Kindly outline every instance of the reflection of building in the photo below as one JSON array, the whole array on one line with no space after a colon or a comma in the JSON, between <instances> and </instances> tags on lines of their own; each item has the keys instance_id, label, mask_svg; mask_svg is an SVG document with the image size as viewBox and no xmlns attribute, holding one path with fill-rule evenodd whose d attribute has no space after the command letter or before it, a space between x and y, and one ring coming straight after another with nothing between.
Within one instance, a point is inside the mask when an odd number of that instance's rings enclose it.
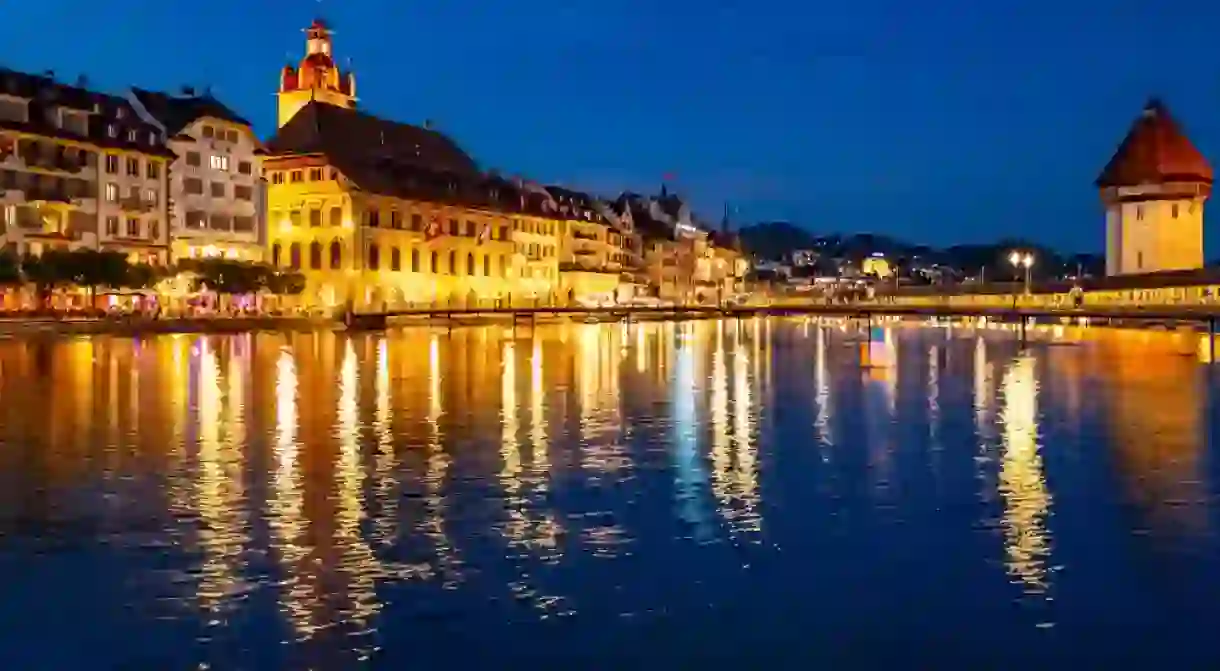
<instances>
[{"instance_id":1,"label":"reflection of building","mask_svg":"<svg viewBox=\"0 0 1220 671\"><path fill-rule=\"evenodd\" d=\"M1132 126L1116 153L1097 180L1106 209L1106 273L1112 275L1195 269L1203 267L1203 208L1211 190L1213 173L1205 158L1182 133L1164 105L1152 99Z\"/></svg>"},{"instance_id":2,"label":"reflection of building","mask_svg":"<svg viewBox=\"0 0 1220 671\"><path fill-rule=\"evenodd\" d=\"M144 122L124 99L87 90L83 81L74 87L56 82L53 78L0 69L0 243L20 253L37 253L50 248L99 248L125 252L138 261L164 262L166 258L166 168L172 155L156 128Z\"/></svg>"},{"instance_id":3,"label":"reflection of building","mask_svg":"<svg viewBox=\"0 0 1220 671\"><path fill-rule=\"evenodd\" d=\"M1118 332L1097 341L1096 357L1089 361L1091 371L1102 378L1108 419L1120 474L1135 502L1149 515L1154 526L1189 527L1205 522L1204 504L1207 494L1201 473L1206 427L1206 390L1195 359L1182 356L1175 334Z\"/></svg>"},{"instance_id":4,"label":"reflection of building","mask_svg":"<svg viewBox=\"0 0 1220 671\"><path fill-rule=\"evenodd\" d=\"M208 94L198 95L191 89L184 89L182 96L134 89L129 96L131 103L144 119L160 129L177 157L171 166L169 219L172 232L171 246L174 258L214 256L256 261L262 259L263 193L258 155L260 145L248 122Z\"/></svg>"}]
</instances>

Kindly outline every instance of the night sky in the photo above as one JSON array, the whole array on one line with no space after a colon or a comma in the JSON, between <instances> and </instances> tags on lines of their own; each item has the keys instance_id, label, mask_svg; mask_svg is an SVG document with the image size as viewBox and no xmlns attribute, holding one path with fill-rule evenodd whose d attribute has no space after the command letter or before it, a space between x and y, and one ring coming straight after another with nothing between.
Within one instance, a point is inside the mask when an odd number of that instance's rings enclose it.
<instances>
[{"instance_id":1,"label":"night sky","mask_svg":"<svg viewBox=\"0 0 1220 671\"><path fill-rule=\"evenodd\" d=\"M253 121L262 138L273 131L279 67L303 54L303 28L319 13L336 29L336 56L354 66L361 106L382 116L417 124L430 118L489 168L612 195L624 188L654 191L667 173L676 189L691 196L704 216L718 220L724 199L736 203L741 221L787 217L814 231L881 232L925 243L983 242L1013 234L1075 251L1102 249L1102 217L1092 182L1151 92L1163 97L1193 140L1215 164L1220 161L1220 3L1215 0L1014 0L1010 2L871 0L835 3L812 0L326 0L214 0L206 3L151 0L0 0L6 35L0 43L0 64L28 71L52 70L69 82L83 72L96 88L210 86L218 97ZM1220 249L1220 234L1208 234L1210 252ZM1208 220L1220 218L1220 198Z\"/></svg>"}]
</instances>

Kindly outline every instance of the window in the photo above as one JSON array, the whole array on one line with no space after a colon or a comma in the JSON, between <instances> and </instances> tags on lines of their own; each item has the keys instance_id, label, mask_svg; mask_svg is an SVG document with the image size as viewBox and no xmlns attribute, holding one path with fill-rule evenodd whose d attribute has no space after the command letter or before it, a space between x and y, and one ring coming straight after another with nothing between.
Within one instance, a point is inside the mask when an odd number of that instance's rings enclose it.
<instances>
[{"instance_id":1,"label":"window","mask_svg":"<svg viewBox=\"0 0 1220 671\"><path fill-rule=\"evenodd\" d=\"M458 270L456 252L451 251L448 256L448 267L450 275L456 275Z\"/></svg>"},{"instance_id":2,"label":"window","mask_svg":"<svg viewBox=\"0 0 1220 671\"><path fill-rule=\"evenodd\" d=\"M1143 205L1138 205L1136 208L1136 220L1143 220L1144 216L1144 209Z\"/></svg>"},{"instance_id":3,"label":"window","mask_svg":"<svg viewBox=\"0 0 1220 671\"><path fill-rule=\"evenodd\" d=\"M108 216L106 219L106 224L105 228L107 236L117 236L119 232L119 218L116 216Z\"/></svg>"},{"instance_id":4,"label":"window","mask_svg":"<svg viewBox=\"0 0 1220 671\"><path fill-rule=\"evenodd\" d=\"M118 202L119 198L119 189L116 183L107 183L105 186L105 201L113 203Z\"/></svg>"},{"instance_id":5,"label":"window","mask_svg":"<svg viewBox=\"0 0 1220 671\"><path fill-rule=\"evenodd\" d=\"M439 256L438 252L434 251L431 253L430 264L430 272L436 275L439 271Z\"/></svg>"},{"instance_id":6,"label":"window","mask_svg":"<svg viewBox=\"0 0 1220 671\"><path fill-rule=\"evenodd\" d=\"M342 264L342 251L340 242L336 240L330 244L330 268L336 270L341 268Z\"/></svg>"},{"instance_id":7,"label":"window","mask_svg":"<svg viewBox=\"0 0 1220 671\"><path fill-rule=\"evenodd\" d=\"M509 265L508 258L502 254L500 257L500 264L501 276L508 278L509 273Z\"/></svg>"},{"instance_id":8,"label":"window","mask_svg":"<svg viewBox=\"0 0 1220 671\"><path fill-rule=\"evenodd\" d=\"M422 215L416 213L412 213L410 220L410 230L415 231L422 231Z\"/></svg>"},{"instance_id":9,"label":"window","mask_svg":"<svg viewBox=\"0 0 1220 671\"><path fill-rule=\"evenodd\" d=\"M237 131L233 130L228 130L225 134L225 139L229 142L237 142L238 138Z\"/></svg>"},{"instance_id":10,"label":"window","mask_svg":"<svg viewBox=\"0 0 1220 671\"><path fill-rule=\"evenodd\" d=\"M228 215L223 214L213 213L210 217L210 228L214 230L225 231L231 230L231 221Z\"/></svg>"},{"instance_id":11,"label":"window","mask_svg":"<svg viewBox=\"0 0 1220 671\"><path fill-rule=\"evenodd\" d=\"M290 268L294 270L299 270L301 267L301 252L299 243L293 242L290 246L289 257Z\"/></svg>"},{"instance_id":12,"label":"window","mask_svg":"<svg viewBox=\"0 0 1220 671\"><path fill-rule=\"evenodd\" d=\"M1172 218L1176 219L1179 215L1179 205L1175 202L1171 207L1171 214Z\"/></svg>"},{"instance_id":13,"label":"window","mask_svg":"<svg viewBox=\"0 0 1220 671\"><path fill-rule=\"evenodd\" d=\"M379 227L379 210L375 207L370 207L366 212L366 225L373 228Z\"/></svg>"},{"instance_id":14,"label":"window","mask_svg":"<svg viewBox=\"0 0 1220 671\"><path fill-rule=\"evenodd\" d=\"M197 152L188 152L186 155L186 163L188 166L197 167L201 166L201 155Z\"/></svg>"},{"instance_id":15,"label":"window","mask_svg":"<svg viewBox=\"0 0 1220 671\"><path fill-rule=\"evenodd\" d=\"M117 138L118 134L118 127L114 124L107 124L107 135L111 138Z\"/></svg>"},{"instance_id":16,"label":"window","mask_svg":"<svg viewBox=\"0 0 1220 671\"><path fill-rule=\"evenodd\" d=\"M474 276L476 273L476 264L474 254L470 253L467 257L466 272L467 275Z\"/></svg>"},{"instance_id":17,"label":"window","mask_svg":"<svg viewBox=\"0 0 1220 671\"><path fill-rule=\"evenodd\" d=\"M254 232L254 218L250 216L235 216L233 220L233 230L241 232Z\"/></svg>"},{"instance_id":18,"label":"window","mask_svg":"<svg viewBox=\"0 0 1220 671\"><path fill-rule=\"evenodd\" d=\"M396 210L391 210L390 215L390 228L395 229L402 229L402 217L400 212Z\"/></svg>"},{"instance_id":19,"label":"window","mask_svg":"<svg viewBox=\"0 0 1220 671\"><path fill-rule=\"evenodd\" d=\"M300 227L302 223L302 219L300 210L291 210L289 213L289 222L291 226L296 227Z\"/></svg>"},{"instance_id":20,"label":"window","mask_svg":"<svg viewBox=\"0 0 1220 671\"><path fill-rule=\"evenodd\" d=\"M469 237L476 237L476 226L475 222L467 220L466 223L466 235Z\"/></svg>"},{"instance_id":21,"label":"window","mask_svg":"<svg viewBox=\"0 0 1220 671\"><path fill-rule=\"evenodd\" d=\"M398 247L391 247L390 266L390 271L397 272L401 270L401 262L400 251Z\"/></svg>"},{"instance_id":22,"label":"window","mask_svg":"<svg viewBox=\"0 0 1220 671\"><path fill-rule=\"evenodd\" d=\"M127 134L127 138L128 142L133 143L138 143L138 135L136 130L129 130Z\"/></svg>"},{"instance_id":23,"label":"window","mask_svg":"<svg viewBox=\"0 0 1220 671\"><path fill-rule=\"evenodd\" d=\"M303 181L302 171L298 170L295 170L290 172L290 183L299 183Z\"/></svg>"},{"instance_id":24,"label":"window","mask_svg":"<svg viewBox=\"0 0 1220 671\"><path fill-rule=\"evenodd\" d=\"M222 182L210 182L210 192L212 197L221 198L225 197L226 193L226 185Z\"/></svg>"},{"instance_id":25,"label":"window","mask_svg":"<svg viewBox=\"0 0 1220 671\"><path fill-rule=\"evenodd\" d=\"M158 192L154 189L146 189L144 195L144 201L152 205L156 205L158 202Z\"/></svg>"},{"instance_id":26,"label":"window","mask_svg":"<svg viewBox=\"0 0 1220 671\"><path fill-rule=\"evenodd\" d=\"M368 253L368 268L371 270L379 270L380 260L380 255L379 246L375 243L369 244Z\"/></svg>"},{"instance_id":27,"label":"window","mask_svg":"<svg viewBox=\"0 0 1220 671\"><path fill-rule=\"evenodd\" d=\"M420 257L418 249L412 249L411 254L411 272L419 272Z\"/></svg>"},{"instance_id":28,"label":"window","mask_svg":"<svg viewBox=\"0 0 1220 671\"><path fill-rule=\"evenodd\" d=\"M128 176L133 176L137 177L141 175L140 162L138 158L130 157L126 161L126 172Z\"/></svg>"},{"instance_id":29,"label":"window","mask_svg":"<svg viewBox=\"0 0 1220 671\"><path fill-rule=\"evenodd\" d=\"M215 133L214 128L206 125L202 127L202 136L205 138L213 138Z\"/></svg>"},{"instance_id":30,"label":"window","mask_svg":"<svg viewBox=\"0 0 1220 671\"><path fill-rule=\"evenodd\" d=\"M206 215L203 211L193 210L187 212L185 224L186 228L193 229L201 229L205 228L207 219Z\"/></svg>"},{"instance_id":31,"label":"window","mask_svg":"<svg viewBox=\"0 0 1220 671\"><path fill-rule=\"evenodd\" d=\"M276 185L283 184L284 180L283 172L276 172L271 173L271 183Z\"/></svg>"},{"instance_id":32,"label":"window","mask_svg":"<svg viewBox=\"0 0 1220 671\"><path fill-rule=\"evenodd\" d=\"M155 161L150 160L146 166L146 177L149 179L155 179L159 177L159 164Z\"/></svg>"},{"instance_id":33,"label":"window","mask_svg":"<svg viewBox=\"0 0 1220 671\"><path fill-rule=\"evenodd\" d=\"M449 219L449 234L455 236L459 234L459 223L457 219Z\"/></svg>"},{"instance_id":34,"label":"window","mask_svg":"<svg viewBox=\"0 0 1220 671\"><path fill-rule=\"evenodd\" d=\"M118 174L119 168L119 163L117 155L107 154L105 158L105 172L108 174Z\"/></svg>"},{"instance_id":35,"label":"window","mask_svg":"<svg viewBox=\"0 0 1220 671\"><path fill-rule=\"evenodd\" d=\"M132 217L128 217L126 224L126 235L130 237L139 237L139 219Z\"/></svg>"},{"instance_id":36,"label":"window","mask_svg":"<svg viewBox=\"0 0 1220 671\"><path fill-rule=\"evenodd\" d=\"M483 275L490 277L491 275L491 257L492 256L488 255L483 257Z\"/></svg>"},{"instance_id":37,"label":"window","mask_svg":"<svg viewBox=\"0 0 1220 671\"><path fill-rule=\"evenodd\" d=\"M234 197L239 200L248 201L252 200L252 187L239 185L234 185Z\"/></svg>"},{"instance_id":38,"label":"window","mask_svg":"<svg viewBox=\"0 0 1220 671\"><path fill-rule=\"evenodd\" d=\"M198 195L203 193L203 183L201 179L195 178L185 178L183 181L183 189L186 194L194 194Z\"/></svg>"},{"instance_id":39,"label":"window","mask_svg":"<svg viewBox=\"0 0 1220 671\"><path fill-rule=\"evenodd\" d=\"M322 244L316 240L310 243L310 269L318 270L322 268Z\"/></svg>"},{"instance_id":40,"label":"window","mask_svg":"<svg viewBox=\"0 0 1220 671\"><path fill-rule=\"evenodd\" d=\"M149 222L149 238L155 240L159 238L159 224L157 220L154 219Z\"/></svg>"},{"instance_id":41,"label":"window","mask_svg":"<svg viewBox=\"0 0 1220 671\"><path fill-rule=\"evenodd\" d=\"M248 161L242 161L238 163L238 172L243 175L252 175L252 163Z\"/></svg>"},{"instance_id":42,"label":"window","mask_svg":"<svg viewBox=\"0 0 1220 671\"><path fill-rule=\"evenodd\" d=\"M310 227L320 227L322 224L322 212L318 209L311 209L309 212L309 223Z\"/></svg>"},{"instance_id":43,"label":"window","mask_svg":"<svg viewBox=\"0 0 1220 671\"><path fill-rule=\"evenodd\" d=\"M332 207L329 214L329 225L333 227L338 227L342 225L342 220L343 216L341 207Z\"/></svg>"},{"instance_id":44,"label":"window","mask_svg":"<svg viewBox=\"0 0 1220 671\"><path fill-rule=\"evenodd\" d=\"M274 266L281 266L281 247L279 243L272 244L271 255L271 264Z\"/></svg>"},{"instance_id":45,"label":"window","mask_svg":"<svg viewBox=\"0 0 1220 671\"><path fill-rule=\"evenodd\" d=\"M313 168L309 170L309 181L322 181L323 177L323 172L321 168Z\"/></svg>"},{"instance_id":46,"label":"window","mask_svg":"<svg viewBox=\"0 0 1220 671\"><path fill-rule=\"evenodd\" d=\"M210 158L210 167L214 170L228 171L229 167L229 158L226 156L213 154Z\"/></svg>"},{"instance_id":47,"label":"window","mask_svg":"<svg viewBox=\"0 0 1220 671\"><path fill-rule=\"evenodd\" d=\"M1143 265L1143 251L1138 251L1137 254L1137 270L1142 269Z\"/></svg>"}]
</instances>

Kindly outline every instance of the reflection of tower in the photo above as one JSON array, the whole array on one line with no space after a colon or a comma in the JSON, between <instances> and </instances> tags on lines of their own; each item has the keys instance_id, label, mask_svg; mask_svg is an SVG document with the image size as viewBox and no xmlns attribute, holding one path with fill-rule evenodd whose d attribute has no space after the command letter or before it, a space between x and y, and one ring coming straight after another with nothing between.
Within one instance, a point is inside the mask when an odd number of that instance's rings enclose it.
<instances>
[{"instance_id":1,"label":"reflection of tower","mask_svg":"<svg viewBox=\"0 0 1220 671\"><path fill-rule=\"evenodd\" d=\"M282 127L303 107L311 101L315 101L346 108L355 108L355 78L353 73L340 71L333 60L331 32L327 24L320 19L315 19L307 30L306 54L297 68L287 64L281 72L278 100L278 126Z\"/></svg>"},{"instance_id":2,"label":"reflection of tower","mask_svg":"<svg viewBox=\"0 0 1220 671\"><path fill-rule=\"evenodd\" d=\"M1148 516L1147 522L1154 530L1199 531L1207 521L1204 507L1207 494L1201 471L1205 427L1206 385L1194 360L1179 354L1172 334L1149 334L1147 339L1125 338L1121 340L1106 338L1098 342L1098 358L1090 361L1090 369L1102 378L1108 420L1120 475L1137 507Z\"/></svg>"}]
</instances>

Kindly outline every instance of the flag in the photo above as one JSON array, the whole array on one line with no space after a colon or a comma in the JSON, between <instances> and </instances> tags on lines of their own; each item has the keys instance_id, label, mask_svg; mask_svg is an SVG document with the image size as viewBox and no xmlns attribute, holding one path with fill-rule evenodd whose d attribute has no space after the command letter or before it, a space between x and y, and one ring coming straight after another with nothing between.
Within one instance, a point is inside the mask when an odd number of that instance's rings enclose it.
<instances>
[{"instance_id":1,"label":"flag","mask_svg":"<svg viewBox=\"0 0 1220 671\"><path fill-rule=\"evenodd\" d=\"M442 233L440 223L436 215L432 215L425 229L425 239L429 241L441 235Z\"/></svg>"}]
</instances>

